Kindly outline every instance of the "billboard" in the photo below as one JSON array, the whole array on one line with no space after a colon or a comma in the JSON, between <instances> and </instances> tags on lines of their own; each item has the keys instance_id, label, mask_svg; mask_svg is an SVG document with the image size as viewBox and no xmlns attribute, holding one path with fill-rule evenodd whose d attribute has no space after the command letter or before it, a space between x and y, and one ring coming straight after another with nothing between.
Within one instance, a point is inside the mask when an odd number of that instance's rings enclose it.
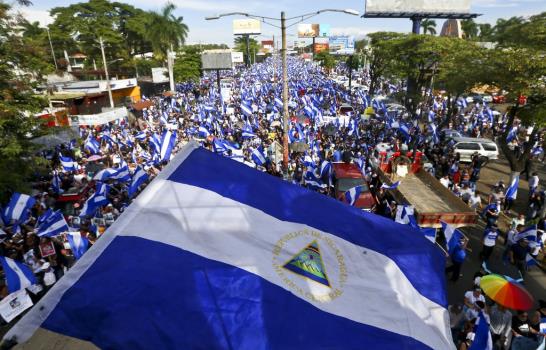
<instances>
[{"instance_id":1,"label":"billboard","mask_svg":"<svg viewBox=\"0 0 546 350\"><path fill-rule=\"evenodd\" d=\"M329 49L330 53L337 54L343 54L347 55L354 54L355 50L355 40L354 36L331 36L329 39Z\"/></svg>"},{"instance_id":2,"label":"billboard","mask_svg":"<svg viewBox=\"0 0 546 350\"><path fill-rule=\"evenodd\" d=\"M242 52L231 52L232 59L232 63L244 63L244 59L243 54Z\"/></svg>"},{"instance_id":3,"label":"billboard","mask_svg":"<svg viewBox=\"0 0 546 350\"><path fill-rule=\"evenodd\" d=\"M261 34L261 23L259 20L251 19L238 19L233 21L233 35L256 35Z\"/></svg>"},{"instance_id":4,"label":"billboard","mask_svg":"<svg viewBox=\"0 0 546 350\"><path fill-rule=\"evenodd\" d=\"M160 67L156 67L151 69L152 75L152 82L155 83L164 83L169 82L168 69L166 68Z\"/></svg>"},{"instance_id":5,"label":"billboard","mask_svg":"<svg viewBox=\"0 0 546 350\"><path fill-rule=\"evenodd\" d=\"M320 24L319 29L319 37L329 37L330 33L331 26L328 24Z\"/></svg>"},{"instance_id":6,"label":"billboard","mask_svg":"<svg viewBox=\"0 0 546 350\"><path fill-rule=\"evenodd\" d=\"M470 0L444 0L440 1L436 0L366 0L366 14L380 13L401 14L407 14L409 18L410 14L420 13L470 13Z\"/></svg>"},{"instance_id":7,"label":"billboard","mask_svg":"<svg viewBox=\"0 0 546 350\"><path fill-rule=\"evenodd\" d=\"M311 24L301 23L303 24L298 24L298 37L301 38L312 38L317 37L319 36L320 28L319 24Z\"/></svg>"},{"instance_id":8,"label":"billboard","mask_svg":"<svg viewBox=\"0 0 546 350\"><path fill-rule=\"evenodd\" d=\"M232 54L231 50L208 50L201 53L202 69L205 70L228 69L232 69L233 65L232 60Z\"/></svg>"},{"instance_id":9,"label":"billboard","mask_svg":"<svg viewBox=\"0 0 546 350\"><path fill-rule=\"evenodd\" d=\"M325 37L329 37L331 25L327 24L308 24L302 23L304 24L298 24L298 38L308 38Z\"/></svg>"},{"instance_id":10,"label":"billboard","mask_svg":"<svg viewBox=\"0 0 546 350\"><path fill-rule=\"evenodd\" d=\"M315 43L314 48L314 53L316 54L324 51L328 51L329 49L329 44L327 43Z\"/></svg>"}]
</instances>

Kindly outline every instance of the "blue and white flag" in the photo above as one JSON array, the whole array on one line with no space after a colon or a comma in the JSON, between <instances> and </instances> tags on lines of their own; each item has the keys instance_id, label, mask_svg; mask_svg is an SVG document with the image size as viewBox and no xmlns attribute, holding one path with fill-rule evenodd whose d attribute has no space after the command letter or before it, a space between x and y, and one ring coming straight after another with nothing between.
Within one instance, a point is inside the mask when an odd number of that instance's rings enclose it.
<instances>
[{"instance_id":1,"label":"blue and white flag","mask_svg":"<svg viewBox=\"0 0 546 350\"><path fill-rule=\"evenodd\" d=\"M134 174L133 174L131 183L128 189L128 195L131 199L138 190L139 186L143 184L144 182L148 180L149 176L141 167L137 167Z\"/></svg>"},{"instance_id":2,"label":"blue and white flag","mask_svg":"<svg viewBox=\"0 0 546 350\"><path fill-rule=\"evenodd\" d=\"M359 198L362 191L362 186L357 186L352 188L345 192L345 200L349 205L354 206Z\"/></svg>"},{"instance_id":3,"label":"blue and white flag","mask_svg":"<svg viewBox=\"0 0 546 350\"><path fill-rule=\"evenodd\" d=\"M383 183L381 186L381 188L389 190L393 190L397 188L400 184L400 181L397 181L391 185L386 184L388 183Z\"/></svg>"},{"instance_id":4,"label":"blue and white flag","mask_svg":"<svg viewBox=\"0 0 546 350\"><path fill-rule=\"evenodd\" d=\"M251 157L255 164L260 166L264 165L267 161L267 159L264 153L263 152L263 148L262 150L260 146L259 148L252 149L252 152Z\"/></svg>"},{"instance_id":5,"label":"blue and white flag","mask_svg":"<svg viewBox=\"0 0 546 350\"><path fill-rule=\"evenodd\" d=\"M103 182L107 180L118 172L118 169L111 168L107 168L99 171L93 176L93 180Z\"/></svg>"},{"instance_id":6,"label":"blue and white flag","mask_svg":"<svg viewBox=\"0 0 546 350\"><path fill-rule=\"evenodd\" d=\"M100 183L96 183L96 192L87 200L82 208L79 216L82 217L95 215L96 212L99 207L107 205L109 201L107 197L108 196L109 188L106 184Z\"/></svg>"},{"instance_id":7,"label":"blue and white flag","mask_svg":"<svg viewBox=\"0 0 546 350\"><path fill-rule=\"evenodd\" d=\"M513 140L517 138L518 128L517 126L513 126L508 133L506 140L507 142L511 142Z\"/></svg>"},{"instance_id":8,"label":"blue and white flag","mask_svg":"<svg viewBox=\"0 0 546 350\"><path fill-rule=\"evenodd\" d=\"M516 242L522 239L524 239L535 242L537 241L537 235L538 231L537 229L537 225L533 225L528 227L521 232L519 233L515 236L515 240Z\"/></svg>"},{"instance_id":9,"label":"blue and white flag","mask_svg":"<svg viewBox=\"0 0 546 350\"><path fill-rule=\"evenodd\" d=\"M517 194L519 183L519 175L516 175L518 176L513 177L509 186L506 192L505 197L508 199L514 200L517 198Z\"/></svg>"},{"instance_id":10,"label":"blue and white flag","mask_svg":"<svg viewBox=\"0 0 546 350\"><path fill-rule=\"evenodd\" d=\"M330 177L332 166L331 162L325 160L321 163L320 170L320 177L323 178L326 176Z\"/></svg>"},{"instance_id":11,"label":"blue and white flag","mask_svg":"<svg viewBox=\"0 0 546 350\"><path fill-rule=\"evenodd\" d=\"M93 137L89 136L85 144L84 148L90 152L92 154L96 154L100 153L100 143Z\"/></svg>"},{"instance_id":12,"label":"blue and white flag","mask_svg":"<svg viewBox=\"0 0 546 350\"><path fill-rule=\"evenodd\" d=\"M538 265L537 260L532 257L533 256L528 253L526 255L526 260L525 258L526 264L526 268L528 269L529 267Z\"/></svg>"},{"instance_id":13,"label":"blue and white flag","mask_svg":"<svg viewBox=\"0 0 546 350\"><path fill-rule=\"evenodd\" d=\"M38 226L37 231L37 235L40 237L51 237L56 236L60 234L69 230L69 227L63 215L60 211L56 211L56 212L50 215Z\"/></svg>"},{"instance_id":14,"label":"blue and white flag","mask_svg":"<svg viewBox=\"0 0 546 350\"><path fill-rule=\"evenodd\" d=\"M445 236L446 244L446 251L447 249L449 255L451 256L455 251L458 246L460 246L460 242L463 238L464 237L462 233L457 229L454 227L443 222L441 222L442 228Z\"/></svg>"},{"instance_id":15,"label":"blue and white flag","mask_svg":"<svg viewBox=\"0 0 546 350\"><path fill-rule=\"evenodd\" d=\"M72 158L68 157L60 156L60 161L64 171L76 171L78 168L78 164Z\"/></svg>"},{"instance_id":16,"label":"blue and white flag","mask_svg":"<svg viewBox=\"0 0 546 350\"><path fill-rule=\"evenodd\" d=\"M240 135L244 138L252 138L256 137L256 135L253 131L251 126L249 123L245 123L241 131L242 131L242 135Z\"/></svg>"},{"instance_id":17,"label":"blue and white flag","mask_svg":"<svg viewBox=\"0 0 546 350\"><path fill-rule=\"evenodd\" d=\"M248 117L252 116L253 112L252 111L252 107L246 104L242 103L240 105L242 113L247 117Z\"/></svg>"},{"instance_id":18,"label":"blue and white flag","mask_svg":"<svg viewBox=\"0 0 546 350\"><path fill-rule=\"evenodd\" d=\"M4 272L9 294L30 286L37 283L36 279L30 267L29 267L23 263L4 256L0 256L0 261L2 265Z\"/></svg>"},{"instance_id":19,"label":"blue and white flag","mask_svg":"<svg viewBox=\"0 0 546 350\"><path fill-rule=\"evenodd\" d=\"M117 169L116 170L115 168L116 172L110 176L110 179L117 180L123 182L127 182L131 181L131 175L129 169L127 165L124 165Z\"/></svg>"},{"instance_id":20,"label":"blue and white flag","mask_svg":"<svg viewBox=\"0 0 546 350\"><path fill-rule=\"evenodd\" d=\"M56 194L60 194L61 192L61 186L62 182L58 173L56 170L54 170L51 184L52 184L52 189Z\"/></svg>"},{"instance_id":21,"label":"blue and white flag","mask_svg":"<svg viewBox=\"0 0 546 350\"><path fill-rule=\"evenodd\" d=\"M474 328L474 338L470 347L469 346L469 350L492 350L493 346L492 337L490 331L490 327L482 311L481 310L479 316L477 319Z\"/></svg>"},{"instance_id":22,"label":"blue and white flag","mask_svg":"<svg viewBox=\"0 0 546 350\"><path fill-rule=\"evenodd\" d=\"M299 186L291 184L189 143L177 155L121 215L102 237L6 335L5 339L16 338L19 343L26 342L39 327L93 342L98 348L135 349L135 344L144 349L184 348L223 349L375 348L396 349L455 349L450 332L444 272L445 258L439 250L424 240L407 240L413 229L365 212ZM109 327L97 332L98 323Z\"/></svg>"},{"instance_id":23,"label":"blue and white flag","mask_svg":"<svg viewBox=\"0 0 546 350\"><path fill-rule=\"evenodd\" d=\"M436 228L421 228L420 231L424 236L427 239L432 243L436 243Z\"/></svg>"},{"instance_id":24,"label":"blue and white flag","mask_svg":"<svg viewBox=\"0 0 546 350\"><path fill-rule=\"evenodd\" d=\"M311 190L317 191L321 189L326 187L326 185L322 183L321 179L317 176L313 170L312 169L307 171L306 171L304 175L304 182L307 187L313 189Z\"/></svg>"},{"instance_id":25,"label":"blue and white flag","mask_svg":"<svg viewBox=\"0 0 546 350\"><path fill-rule=\"evenodd\" d=\"M160 153L159 155L160 161L165 161L169 160L173 149L176 143L176 140L177 136L176 131L167 130L162 134Z\"/></svg>"},{"instance_id":26,"label":"blue and white flag","mask_svg":"<svg viewBox=\"0 0 546 350\"><path fill-rule=\"evenodd\" d=\"M33 207L36 201L35 198L25 194L21 194L16 192L12 196L6 208L4 208L3 214L3 218L4 222L8 225L12 223L18 224L23 223L27 221L29 217L31 208Z\"/></svg>"},{"instance_id":27,"label":"blue and white flag","mask_svg":"<svg viewBox=\"0 0 546 350\"><path fill-rule=\"evenodd\" d=\"M80 232L71 232L66 235L67 239L75 259L79 260L87 250L89 245L88 239L82 236Z\"/></svg>"},{"instance_id":28,"label":"blue and white flag","mask_svg":"<svg viewBox=\"0 0 546 350\"><path fill-rule=\"evenodd\" d=\"M146 131L142 131L138 132L135 136L135 139L139 141L143 141L146 140L147 136L147 135Z\"/></svg>"}]
</instances>

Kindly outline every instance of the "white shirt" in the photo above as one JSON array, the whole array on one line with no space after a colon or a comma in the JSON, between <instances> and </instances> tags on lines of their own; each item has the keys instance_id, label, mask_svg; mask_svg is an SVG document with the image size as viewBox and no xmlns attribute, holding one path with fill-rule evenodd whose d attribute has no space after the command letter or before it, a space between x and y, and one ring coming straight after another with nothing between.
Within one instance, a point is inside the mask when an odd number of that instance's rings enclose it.
<instances>
[{"instance_id":1,"label":"white shirt","mask_svg":"<svg viewBox=\"0 0 546 350\"><path fill-rule=\"evenodd\" d=\"M471 196L469 200L470 207L475 209L476 208L481 204L481 197L478 195L475 194Z\"/></svg>"},{"instance_id":2,"label":"white shirt","mask_svg":"<svg viewBox=\"0 0 546 350\"><path fill-rule=\"evenodd\" d=\"M450 180L447 178L442 177L440 180L440 182L443 186L447 188L448 186L449 188Z\"/></svg>"},{"instance_id":3,"label":"white shirt","mask_svg":"<svg viewBox=\"0 0 546 350\"><path fill-rule=\"evenodd\" d=\"M495 246L496 240L499 234L497 230L488 230L484 236L483 241L484 245L488 247L492 247Z\"/></svg>"},{"instance_id":4,"label":"white shirt","mask_svg":"<svg viewBox=\"0 0 546 350\"><path fill-rule=\"evenodd\" d=\"M515 238L518 233L519 232L515 229L512 229L508 231L507 236L508 243L509 245L513 245L517 243L515 240Z\"/></svg>"},{"instance_id":5,"label":"white shirt","mask_svg":"<svg viewBox=\"0 0 546 350\"><path fill-rule=\"evenodd\" d=\"M540 178L536 175L534 176L532 176L529 180L529 187L531 188L538 187L539 179Z\"/></svg>"}]
</instances>

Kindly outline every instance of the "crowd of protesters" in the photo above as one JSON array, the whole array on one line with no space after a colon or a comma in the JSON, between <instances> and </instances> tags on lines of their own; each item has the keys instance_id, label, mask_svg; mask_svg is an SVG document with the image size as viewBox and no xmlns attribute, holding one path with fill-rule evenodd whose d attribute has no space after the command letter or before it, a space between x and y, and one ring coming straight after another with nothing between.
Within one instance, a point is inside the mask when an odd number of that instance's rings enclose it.
<instances>
[{"instance_id":1,"label":"crowd of protesters","mask_svg":"<svg viewBox=\"0 0 546 350\"><path fill-rule=\"evenodd\" d=\"M343 161L357 164L376 199L372 212L395 219L397 204L382 186L372 160L379 144L389 153L416 150L425 155L430 165L427 169L466 203L481 213L491 229L495 227L502 206L506 204L506 187L500 182L488 198L482 198L475 188L485 161L476 154L470 163L460 162L460 155L453 151L453 140L440 130L440 124L465 136L499 138L508 127L506 116L478 103L468 106L464 98L457 102L459 111L447 124L447 99L439 95L420 105L415 115L409 113L389 96L403 91L403 87L383 82L380 88L371 95L367 89L369 78L365 71L355 73L354 80L362 84L354 89L337 83L315 65L295 59L289 59L289 141L291 145L288 168L283 170L281 160L276 155L283 142L281 85L279 81L280 62L269 58L265 63L253 65L250 69L238 69L224 76L232 86L226 91L219 91L213 78L205 77L198 83L179 83L174 94L142 98L152 102L152 106L141 110L132 110L127 118L95 126L79 126L80 138L41 152L49 165L48 174L37 174L33 183L32 204L29 214L14 218L2 211L0 255L20 261L31 267L40 283L28 289L34 299L38 299L69 269L78 257L70 243L70 232L77 232L88 242L86 247L92 246L146 185L151 181L186 142L196 141L212 151L268 173L332 196L331 163ZM537 219L544 230L544 194L538 177L531 165L527 171L530 179L529 211L514 230L521 230L524 224ZM532 141L520 135L518 124L510 139L514 152L521 152L523 142L533 142L533 159L544 157L540 135ZM62 230L53 230L44 225L55 211L60 211L66 223ZM517 249L509 248L505 257L519 264ZM334 71L335 76L347 75L345 67L339 66ZM482 257L486 262L492 253L485 248ZM8 295L8 289L4 286L2 296ZM459 326L472 319L466 316ZM295 144L304 144L303 148L291 147ZM519 242L509 242L515 247Z\"/></svg>"}]
</instances>

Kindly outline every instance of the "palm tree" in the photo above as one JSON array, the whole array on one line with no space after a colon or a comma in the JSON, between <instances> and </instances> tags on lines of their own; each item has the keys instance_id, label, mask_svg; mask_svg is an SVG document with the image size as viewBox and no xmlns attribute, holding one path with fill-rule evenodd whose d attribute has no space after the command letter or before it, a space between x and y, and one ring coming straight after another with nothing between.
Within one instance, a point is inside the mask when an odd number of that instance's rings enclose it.
<instances>
[{"instance_id":1,"label":"palm tree","mask_svg":"<svg viewBox=\"0 0 546 350\"><path fill-rule=\"evenodd\" d=\"M466 19L461 21L461 27L463 31L464 35L464 37L468 40L472 40L477 37L478 33L478 26L476 22L472 19Z\"/></svg>"},{"instance_id":2,"label":"palm tree","mask_svg":"<svg viewBox=\"0 0 546 350\"><path fill-rule=\"evenodd\" d=\"M187 25L183 23L183 17L176 17L173 13L176 7L173 3L167 3L160 12L155 12L153 11L148 13L147 30L147 39L151 42L153 51L157 58L161 60L166 59L167 53L171 48L176 49L183 45L187 36L188 30Z\"/></svg>"},{"instance_id":3,"label":"palm tree","mask_svg":"<svg viewBox=\"0 0 546 350\"><path fill-rule=\"evenodd\" d=\"M435 35L437 33L435 27L436 29L436 22L433 20L426 18L428 19L424 19L421 23L421 26L423 30L423 34L427 34L427 32L431 34L431 35Z\"/></svg>"},{"instance_id":4,"label":"palm tree","mask_svg":"<svg viewBox=\"0 0 546 350\"><path fill-rule=\"evenodd\" d=\"M483 24L478 24L479 30L479 37L481 41L486 42L493 40L494 30L490 23L481 23Z\"/></svg>"}]
</instances>

